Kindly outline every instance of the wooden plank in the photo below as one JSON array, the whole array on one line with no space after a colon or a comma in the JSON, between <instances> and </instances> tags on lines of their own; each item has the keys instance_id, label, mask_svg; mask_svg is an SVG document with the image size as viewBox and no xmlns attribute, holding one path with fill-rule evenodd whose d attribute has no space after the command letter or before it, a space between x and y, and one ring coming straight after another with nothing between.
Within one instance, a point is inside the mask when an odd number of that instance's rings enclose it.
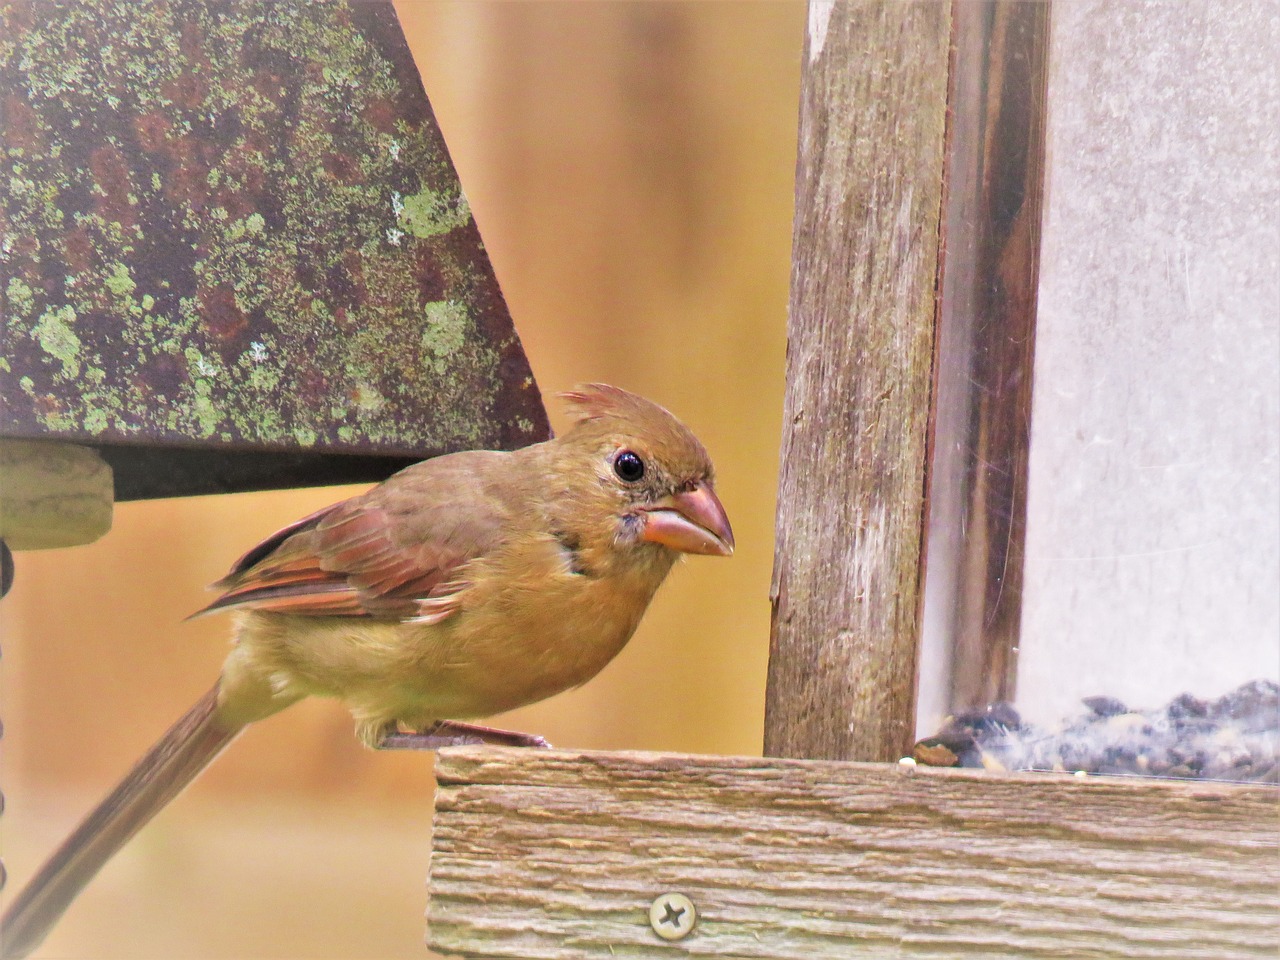
<instances>
[{"instance_id":1,"label":"wooden plank","mask_svg":"<svg viewBox=\"0 0 1280 960\"><path fill-rule=\"evenodd\" d=\"M765 751L771 755L889 761L909 750L913 735L920 582L946 106L950 7L934 0L890 3L811 3L802 85L792 283L774 577L771 652L766 709Z\"/></svg>"},{"instance_id":2,"label":"wooden plank","mask_svg":"<svg viewBox=\"0 0 1280 960\"><path fill-rule=\"evenodd\" d=\"M111 469L93 449L67 443L14 440L0 437L0 539L9 549L22 551L83 545L94 542L109 531L113 516L113 478Z\"/></svg>"},{"instance_id":3,"label":"wooden plank","mask_svg":"<svg viewBox=\"0 0 1280 960\"><path fill-rule=\"evenodd\" d=\"M861 957L1176 958L1180 960L1274 957L1280 942L1280 792L1274 788L1210 783L1019 775L847 763L635 753L585 753L459 747L439 754L428 944L442 953L472 957L562 958L692 956L779 958ZM648 906L666 890L687 894L698 910L697 928L683 941L663 942L649 928Z\"/></svg>"}]
</instances>

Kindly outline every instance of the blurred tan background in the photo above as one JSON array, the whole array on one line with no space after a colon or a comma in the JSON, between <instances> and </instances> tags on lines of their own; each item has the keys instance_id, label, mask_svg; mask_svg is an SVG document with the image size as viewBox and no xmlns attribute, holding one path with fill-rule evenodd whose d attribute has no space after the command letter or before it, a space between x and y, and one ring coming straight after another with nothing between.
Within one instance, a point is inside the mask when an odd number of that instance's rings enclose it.
<instances>
[{"instance_id":1,"label":"blurred tan background","mask_svg":"<svg viewBox=\"0 0 1280 960\"><path fill-rule=\"evenodd\" d=\"M774 499L781 406L797 102L803 3L492 3L399 1L397 8L555 424L564 424L550 393L595 378L637 390L668 406L694 428L713 454L740 548L730 561L695 558L674 572L629 648L589 686L498 721L546 735L557 746L755 754L761 746ZM429 755L371 754L355 744L348 715L333 703L305 703L252 729L100 876L38 955L47 958L382 958L426 956L422 943L432 782ZM3 845L12 895L57 842L157 736L213 681L226 650L226 618L181 622L239 553L276 527L354 491L330 489L121 505L110 535L88 548L18 556L16 586L3 605Z\"/></svg>"}]
</instances>

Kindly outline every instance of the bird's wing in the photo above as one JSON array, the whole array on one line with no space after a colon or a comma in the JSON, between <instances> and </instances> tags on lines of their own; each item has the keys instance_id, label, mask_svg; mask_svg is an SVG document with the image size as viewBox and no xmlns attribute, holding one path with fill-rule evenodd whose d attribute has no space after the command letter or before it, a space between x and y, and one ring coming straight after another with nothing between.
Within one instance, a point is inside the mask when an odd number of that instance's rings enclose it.
<instances>
[{"instance_id":1,"label":"bird's wing","mask_svg":"<svg viewBox=\"0 0 1280 960\"><path fill-rule=\"evenodd\" d=\"M493 498L482 481L498 454L476 452L447 456L413 466L361 496L331 506L278 531L244 555L224 578L212 586L222 594L197 615L236 607L311 616L367 617L434 623L456 612L468 583L459 571L468 561L484 554L503 541L510 517L510 506Z\"/></svg>"}]
</instances>

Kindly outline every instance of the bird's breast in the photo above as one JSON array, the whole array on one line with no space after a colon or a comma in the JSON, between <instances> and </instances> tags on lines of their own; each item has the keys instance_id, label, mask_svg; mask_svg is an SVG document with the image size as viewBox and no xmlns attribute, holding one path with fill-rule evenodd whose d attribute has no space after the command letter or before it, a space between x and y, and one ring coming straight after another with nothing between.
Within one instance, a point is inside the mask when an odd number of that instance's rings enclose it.
<instances>
[{"instance_id":1,"label":"bird's breast","mask_svg":"<svg viewBox=\"0 0 1280 960\"><path fill-rule=\"evenodd\" d=\"M460 610L437 634L424 631L423 683L436 690L447 690L459 700L454 716L482 716L540 700L589 680L617 655L632 635L672 562L660 556L634 564L604 563L560 536L474 566Z\"/></svg>"},{"instance_id":2,"label":"bird's breast","mask_svg":"<svg viewBox=\"0 0 1280 960\"><path fill-rule=\"evenodd\" d=\"M343 700L358 716L407 721L483 717L541 700L589 680L616 656L633 634L651 598L670 567L671 560L649 551L635 564L567 562L563 545L552 536L467 564L460 609L438 623L414 623L347 617L313 617L255 613L245 616L239 634L242 654L255 664L255 670L292 693L331 695Z\"/></svg>"}]
</instances>

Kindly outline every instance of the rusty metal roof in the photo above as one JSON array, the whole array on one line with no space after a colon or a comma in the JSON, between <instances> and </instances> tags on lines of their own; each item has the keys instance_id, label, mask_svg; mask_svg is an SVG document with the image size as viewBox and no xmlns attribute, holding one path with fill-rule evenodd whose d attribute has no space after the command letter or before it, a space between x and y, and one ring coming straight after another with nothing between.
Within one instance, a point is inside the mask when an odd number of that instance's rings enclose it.
<instances>
[{"instance_id":1,"label":"rusty metal roof","mask_svg":"<svg viewBox=\"0 0 1280 960\"><path fill-rule=\"evenodd\" d=\"M99 447L117 472L117 498L374 479L411 460L466 447L512 448L549 434L541 399L392 7L386 0L227 2L223 0L121 0L68 4L18 1L0 6L0 288L4 318L0 346L0 436L70 441Z\"/></svg>"}]
</instances>

